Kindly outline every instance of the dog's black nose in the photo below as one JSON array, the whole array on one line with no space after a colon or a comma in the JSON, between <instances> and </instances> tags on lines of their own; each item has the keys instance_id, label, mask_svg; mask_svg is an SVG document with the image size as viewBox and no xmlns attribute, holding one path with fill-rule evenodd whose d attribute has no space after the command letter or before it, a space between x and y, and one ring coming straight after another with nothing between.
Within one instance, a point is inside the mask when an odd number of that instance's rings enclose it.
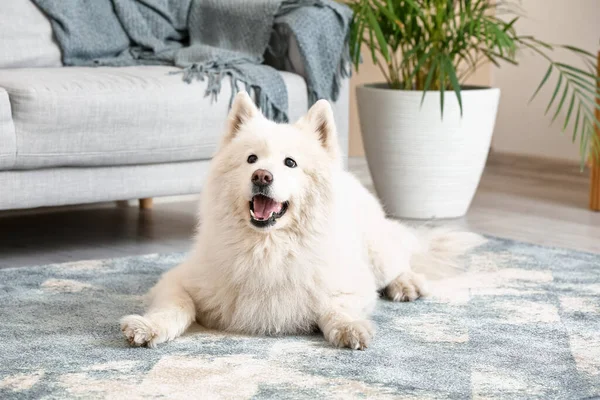
<instances>
[{"instance_id":1,"label":"dog's black nose","mask_svg":"<svg viewBox=\"0 0 600 400\"><path fill-rule=\"evenodd\" d=\"M253 174L251 179L254 184L258 186L266 186L270 185L273 181L273 177L271 173L269 171L262 169L257 169Z\"/></svg>"}]
</instances>

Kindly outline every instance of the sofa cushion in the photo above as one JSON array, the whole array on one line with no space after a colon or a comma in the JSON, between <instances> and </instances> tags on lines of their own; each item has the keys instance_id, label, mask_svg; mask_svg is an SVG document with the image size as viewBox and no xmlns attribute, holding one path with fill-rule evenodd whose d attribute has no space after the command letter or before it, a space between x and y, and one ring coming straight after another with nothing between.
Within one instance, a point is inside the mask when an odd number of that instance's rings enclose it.
<instances>
[{"instance_id":1,"label":"sofa cushion","mask_svg":"<svg viewBox=\"0 0 600 400\"><path fill-rule=\"evenodd\" d=\"M54 39L51 25L48 19L31 0L0 0L0 68L35 67L54 67L61 66L61 52L57 43Z\"/></svg>"},{"instance_id":2,"label":"sofa cushion","mask_svg":"<svg viewBox=\"0 0 600 400\"><path fill-rule=\"evenodd\" d=\"M0 88L0 170L12 168L15 164L16 148L15 132L11 114L11 109L8 94L4 89Z\"/></svg>"},{"instance_id":3,"label":"sofa cushion","mask_svg":"<svg viewBox=\"0 0 600 400\"><path fill-rule=\"evenodd\" d=\"M101 68L68 67L63 68L3 70L0 74L0 86L7 90L11 104L16 136L17 153L15 167L19 169L27 169L62 166L90 166L156 163L207 159L214 153L228 113L231 90L229 81L223 82L222 89L216 101L204 95L207 82L196 81L190 84L183 82L181 76L168 74L178 69L170 67L149 67ZM290 73L282 73L290 99L289 115L293 119L300 117L307 109L306 85L301 77Z\"/></svg>"}]
</instances>

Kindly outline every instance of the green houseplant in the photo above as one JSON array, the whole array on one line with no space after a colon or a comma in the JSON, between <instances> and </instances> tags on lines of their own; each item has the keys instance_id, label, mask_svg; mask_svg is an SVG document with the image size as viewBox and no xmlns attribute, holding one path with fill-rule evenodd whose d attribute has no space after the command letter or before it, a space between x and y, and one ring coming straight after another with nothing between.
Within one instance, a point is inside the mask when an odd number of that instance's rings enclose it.
<instances>
[{"instance_id":1,"label":"green houseplant","mask_svg":"<svg viewBox=\"0 0 600 400\"><path fill-rule=\"evenodd\" d=\"M563 131L570 128L574 142L578 140L583 164L591 148L597 153L600 146L593 130L600 125L595 115L597 93L596 56L586 51L569 45L551 45L531 36L519 35L514 24L523 16L518 2L481 0L351 0L347 2L354 12L350 42L352 61L358 71L361 60L361 50L368 49L367 55L378 65L386 80L383 84L360 86L357 91L361 124L367 157L377 191L390 212L399 217L427 218L461 216L466 212L477 187L489 148L500 93L498 89L463 86L465 80L483 64L491 63L499 67L503 62L517 65L521 49L532 51L548 62L548 68L532 98L545 86L553 82L554 88L546 111L553 121L560 117ZM554 60L551 53L559 47L582 57L585 69Z\"/></svg>"}]
</instances>

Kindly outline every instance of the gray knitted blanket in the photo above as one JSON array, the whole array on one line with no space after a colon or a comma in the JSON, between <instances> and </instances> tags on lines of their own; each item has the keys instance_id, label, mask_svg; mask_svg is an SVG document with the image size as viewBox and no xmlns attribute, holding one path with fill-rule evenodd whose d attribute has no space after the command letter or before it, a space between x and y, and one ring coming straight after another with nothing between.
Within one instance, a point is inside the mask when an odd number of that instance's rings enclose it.
<instances>
[{"instance_id":1,"label":"gray knitted blanket","mask_svg":"<svg viewBox=\"0 0 600 400\"><path fill-rule=\"evenodd\" d=\"M291 34L296 39L302 60L310 103L322 98L335 101L338 96L341 79L350 75L347 41L351 15L350 9L332 0L33 0L51 20L54 32L63 54L63 64L70 66L117 66L159 64L181 66L183 78L186 82L208 79L206 95L215 96L219 93L223 77L230 76L233 95L242 88L250 92L265 115L275 121L287 121L287 92L282 78L275 68L283 69L286 64L287 48Z\"/></svg>"}]
</instances>

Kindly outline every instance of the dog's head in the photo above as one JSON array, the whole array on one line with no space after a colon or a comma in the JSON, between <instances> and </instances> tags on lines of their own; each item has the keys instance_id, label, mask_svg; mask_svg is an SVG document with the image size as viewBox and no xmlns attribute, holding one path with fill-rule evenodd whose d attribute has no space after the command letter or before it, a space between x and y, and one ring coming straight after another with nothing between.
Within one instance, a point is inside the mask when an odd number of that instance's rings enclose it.
<instances>
[{"instance_id":1,"label":"dog's head","mask_svg":"<svg viewBox=\"0 0 600 400\"><path fill-rule=\"evenodd\" d=\"M228 119L227 127L214 160L210 180L228 213L256 231L265 232L291 226L302 229L304 224L313 223L315 218L321 218L331 198L331 173L341 162L336 130L330 104L324 100L318 101L303 118L293 124L278 124L266 119L256 107L246 92L236 94Z\"/></svg>"}]
</instances>

